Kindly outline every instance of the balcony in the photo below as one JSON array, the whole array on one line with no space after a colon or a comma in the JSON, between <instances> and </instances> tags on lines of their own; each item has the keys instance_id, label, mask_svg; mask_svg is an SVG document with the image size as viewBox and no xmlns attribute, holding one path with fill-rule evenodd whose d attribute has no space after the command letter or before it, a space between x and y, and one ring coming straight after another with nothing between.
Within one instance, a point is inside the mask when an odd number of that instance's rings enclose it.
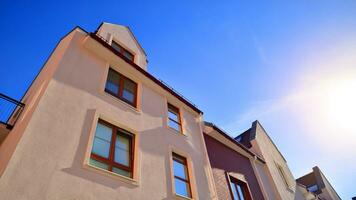
<instances>
[{"instance_id":1,"label":"balcony","mask_svg":"<svg viewBox=\"0 0 356 200\"><path fill-rule=\"evenodd\" d=\"M15 125L20 115L24 108L25 104L5 95L1 93L0 94L0 146L2 143L13 128Z\"/></svg>"}]
</instances>

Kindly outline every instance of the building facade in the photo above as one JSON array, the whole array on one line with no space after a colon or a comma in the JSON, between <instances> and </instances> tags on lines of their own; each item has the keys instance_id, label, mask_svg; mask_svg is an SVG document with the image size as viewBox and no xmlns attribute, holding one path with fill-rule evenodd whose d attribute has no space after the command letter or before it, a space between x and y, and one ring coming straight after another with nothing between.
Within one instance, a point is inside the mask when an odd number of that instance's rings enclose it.
<instances>
[{"instance_id":1,"label":"building facade","mask_svg":"<svg viewBox=\"0 0 356 200\"><path fill-rule=\"evenodd\" d=\"M218 198L220 199L231 200L237 199L246 200L259 199L261 200L268 199L263 187L260 178L256 172L256 164L265 164L265 161L234 140L214 124L205 122L204 135L214 179Z\"/></svg>"},{"instance_id":2,"label":"building facade","mask_svg":"<svg viewBox=\"0 0 356 200\"><path fill-rule=\"evenodd\" d=\"M307 189L307 190L311 192L323 200L341 200L341 199L337 193L319 168L319 167L316 166L312 168L313 171L301 177L296 180L298 184L304 185Z\"/></svg>"},{"instance_id":3,"label":"building facade","mask_svg":"<svg viewBox=\"0 0 356 200\"><path fill-rule=\"evenodd\" d=\"M93 200L97 199L160 200L176 199L187 200L229 200L279 200L320 199L305 182L303 177L296 182L283 156L258 121L253 123L252 127L234 139L212 123L204 123L202 111L174 90L150 74L147 68L147 55L129 28L125 26L106 23L102 23L95 32L88 32L79 27L75 28L60 40L24 96L20 102L0 93L0 199L15 200Z\"/></svg>"},{"instance_id":4,"label":"building facade","mask_svg":"<svg viewBox=\"0 0 356 200\"><path fill-rule=\"evenodd\" d=\"M271 191L268 194L269 199L293 200L306 199L296 182L287 164L287 161L278 149L265 130L259 122L255 120L250 128L243 133L236 137L235 140L239 142L245 146L257 155L261 157L265 160L266 164L263 166L258 168L258 172L261 176L266 177L262 180L264 181L263 185L270 187L267 191Z\"/></svg>"},{"instance_id":5,"label":"building facade","mask_svg":"<svg viewBox=\"0 0 356 200\"><path fill-rule=\"evenodd\" d=\"M145 52L127 27L103 23L95 33L89 33L78 27L62 38L25 96L22 103L27 104L16 124L0 145L0 157L1 174L0 183L0 199L71 199L189 199L214 199L215 195L210 168L202 132L202 112L178 94L155 78L147 72L147 60Z\"/></svg>"}]
</instances>

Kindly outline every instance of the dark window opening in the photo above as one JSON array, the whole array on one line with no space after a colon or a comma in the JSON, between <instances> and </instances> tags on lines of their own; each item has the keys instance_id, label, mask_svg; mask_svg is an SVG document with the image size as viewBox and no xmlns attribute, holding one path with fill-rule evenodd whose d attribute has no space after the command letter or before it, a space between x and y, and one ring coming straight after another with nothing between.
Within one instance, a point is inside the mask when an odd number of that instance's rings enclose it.
<instances>
[{"instance_id":1,"label":"dark window opening","mask_svg":"<svg viewBox=\"0 0 356 200\"><path fill-rule=\"evenodd\" d=\"M113 41L112 40L111 46L118 52L124 56L128 59L132 61L134 61L134 55L117 43L118 42Z\"/></svg>"},{"instance_id":2,"label":"dark window opening","mask_svg":"<svg viewBox=\"0 0 356 200\"><path fill-rule=\"evenodd\" d=\"M179 109L176 107L168 103L168 126L181 133L182 131L181 119L180 118Z\"/></svg>"},{"instance_id":3,"label":"dark window opening","mask_svg":"<svg viewBox=\"0 0 356 200\"><path fill-rule=\"evenodd\" d=\"M126 102L135 107L137 106L137 83L122 75L110 68L109 71L106 83L105 90L108 93Z\"/></svg>"}]
</instances>

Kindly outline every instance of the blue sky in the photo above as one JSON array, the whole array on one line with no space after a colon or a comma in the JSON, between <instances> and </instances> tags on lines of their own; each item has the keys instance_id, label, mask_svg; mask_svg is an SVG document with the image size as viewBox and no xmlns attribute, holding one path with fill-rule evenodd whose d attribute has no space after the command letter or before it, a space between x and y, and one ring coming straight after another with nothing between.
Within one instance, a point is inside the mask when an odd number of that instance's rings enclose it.
<instances>
[{"instance_id":1,"label":"blue sky","mask_svg":"<svg viewBox=\"0 0 356 200\"><path fill-rule=\"evenodd\" d=\"M0 70L0 92L20 99L59 39L74 27L78 25L89 31L94 31L101 21L129 25L147 53L149 61L148 70L157 77L164 80L191 100L205 113L205 119L213 122L234 136L250 127L252 121L258 119L284 154L295 177L308 173L314 165L318 165L344 200L356 195L355 187L356 179L356 151L353 146L356 140L355 118L353 114L356 109L351 100L356 99L356 19L356 1L268 1L235 1L146 1L95 1L72 1L57 3L47 1L27 2L0 1L0 59L2 63Z\"/></svg>"}]
</instances>

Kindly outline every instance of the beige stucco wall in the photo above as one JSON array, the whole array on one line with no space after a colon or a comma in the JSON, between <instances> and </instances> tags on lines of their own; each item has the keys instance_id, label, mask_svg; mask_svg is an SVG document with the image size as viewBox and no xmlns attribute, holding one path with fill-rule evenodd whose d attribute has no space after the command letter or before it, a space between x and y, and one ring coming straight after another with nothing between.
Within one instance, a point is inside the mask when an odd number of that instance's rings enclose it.
<instances>
[{"instance_id":1,"label":"beige stucco wall","mask_svg":"<svg viewBox=\"0 0 356 200\"><path fill-rule=\"evenodd\" d=\"M264 171L260 170L261 173L266 173L268 178L273 182L269 185L276 185L272 188L275 190L277 189L276 200L279 195L281 199L285 200L304 199L300 194L296 194L296 182L286 162L272 142L265 131L261 125L257 121L256 132L256 139L252 141L252 150L257 154L261 156L265 159L267 165L265 166L268 167ZM281 166L286 176L289 186L286 185L277 167L277 164Z\"/></svg>"},{"instance_id":2,"label":"beige stucco wall","mask_svg":"<svg viewBox=\"0 0 356 200\"><path fill-rule=\"evenodd\" d=\"M119 58L111 55L106 59L101 56L107 53L97 54L100 48L91 49L85 33L76 29L72 39L59 62L58 67L43 94L27 125L6 169L0 179L0 199L32 199L36 200L47 199L69 200L112 199L130 199L134 200L147 199L176 199L172 188L171 157L171 152L174 151L187 156L191 174L194 199L206 200L211 199L214 191L209 173L210 169L202 136L201 123L201 115L189 109L181 102L164 92L159 87L145 79ZM91 146L90 142L94 133L96 122L99 117L131 131L136 135L135 172L134 181L110 175L88 167L85 161ZM109 64L113 64L119 72L138 82L139 102L138 110L103 92ZM183 127L185 135L181 135L167 128L167 99L180 108L182 113Z\"/></svg>"},{"instance_id":3,"label":"beige stucco wall","mask_svg":"<svg viewBox=\"0 0 356 200\"><path fill-rule=\"evenodd\" d=\"M74 33L70 34L66 35L66 37L59 40L59 42L50 56L47 60L42 69L41 72L36 78L22 100L25 105L24 109L19 118L15 126L11 131L3 142L0 146L0 178L7 166L9 161L19 142L29 122L32 117L34 111L37 107L39 101L44 93L55 70L59 64L64 53L67 49L70 43Z\"/></svg>"},{"instance_id":4,"label":"beige stucco wall","mask_svg":"<svg viewBox=\"0 0 356 200\"><path fill-rule=\"evenodd\" d=\"M262 164L258 162L254 161L253 161L255 168L256 166L255 171L256 175L259 179L261 187L263 190L265 194L265 198L269 200L276 200L280 199L278 195L276 193L275 185L272 183L268 173L266 164Z\"/></svg>"}]
</instances>

